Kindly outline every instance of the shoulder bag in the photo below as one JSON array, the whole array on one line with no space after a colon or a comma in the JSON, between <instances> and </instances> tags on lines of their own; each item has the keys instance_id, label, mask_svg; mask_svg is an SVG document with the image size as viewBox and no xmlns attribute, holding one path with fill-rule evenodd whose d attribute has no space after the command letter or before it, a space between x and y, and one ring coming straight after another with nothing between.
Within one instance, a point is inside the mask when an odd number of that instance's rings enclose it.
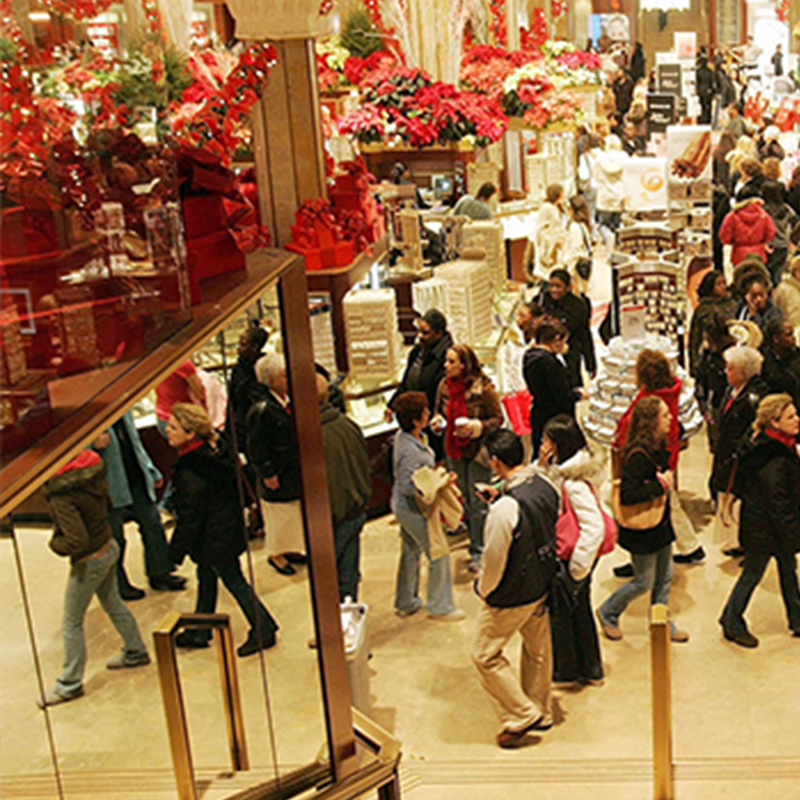
<instances>
[{"instance_id":1,"label":"shoulder bag","mask_svg":"<svg viewBox=\"0 0 800 800\"><path fill-rule=\"evenodd\" d=\"M668 495L666 489L663 494L651 500L631 505L622 505L621 500L621 477L612 481L612 509L615 518L620 526L635 530L645 530L656 527L662 520L665 514ZM646 451L640 447L628 454L639 451L643 453L652 461Z\"/></svg>"},{"instance_id":2,"label":"shoulder bag","mask_svg":"<svg viewBox=\"0 0 800 800\"><path fill-rule=\"evenodd\" d=\"M574 509L569 501L567 492L562 484L562 510L558 518L556 530L557 554L560 559L566 560L570 558L580 534L580 525ZM617 525L613 518L604 510L590 481L586 481L595 499L604 524L604 537L598 551L598 557L613 551L617 538Z\"/></svg>"}]
</instances>

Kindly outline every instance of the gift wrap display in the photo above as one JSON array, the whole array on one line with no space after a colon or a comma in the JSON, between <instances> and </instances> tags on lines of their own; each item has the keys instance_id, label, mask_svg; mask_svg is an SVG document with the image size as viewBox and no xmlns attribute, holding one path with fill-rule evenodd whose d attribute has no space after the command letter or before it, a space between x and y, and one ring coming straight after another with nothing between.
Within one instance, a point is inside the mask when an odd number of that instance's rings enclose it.
<instances>
[{"instance_id":1,"label":"gift wrap display","mask_svg":"<svg viewBox=\"0 0 800 800\"><path fill-rule=\"evenodd\" d=\"M693 385L682 368L678 367L678 353L674 344L664 337L648 335L639 340L627 341L620 337L612 339L606 354L600 358L598 374L589 391L589 407L583 423L587 434L604 445L611 445L618 420L630 405L638 390L636 383L635 366L639 353L644 349L659 350L669 359L673 372L683 383L679 401L679 417L684 437L690 437L701 429L703 421L702 415L695 399Z\"/></svg>"},{"instance_id":2,"label":"gift wrap display","mask_svg":"<svg viewBox=\"0 0 800 800\"><path fill-rule=\"evenodd\" d=\"M346 331L348 358L351 379L355 381L395 379L403 365L402 338L397 330L397 316L396 297L393 289L371 289L348 292L343 302Z\"/></svg>"}]
</instances>

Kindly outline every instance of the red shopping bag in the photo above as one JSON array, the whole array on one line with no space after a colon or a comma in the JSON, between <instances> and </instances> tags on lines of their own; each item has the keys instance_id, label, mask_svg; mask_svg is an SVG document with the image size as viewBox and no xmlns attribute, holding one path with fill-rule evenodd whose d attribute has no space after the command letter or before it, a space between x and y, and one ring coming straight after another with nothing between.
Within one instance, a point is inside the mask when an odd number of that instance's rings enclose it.
<instances>
[{"instance_id":1,"label":"red shopping bag","mask_svg":"<svg viewBox=\"0 0 800 800\"><path fill-rule=\"evenodd\" d=\"M510 393L502 397L502 402L507 416L515 433L519 436L522 436L531 433L530 420L530 410L532 398L530 393L526 390L519 391Z\"/></svg>"}]
</instances>

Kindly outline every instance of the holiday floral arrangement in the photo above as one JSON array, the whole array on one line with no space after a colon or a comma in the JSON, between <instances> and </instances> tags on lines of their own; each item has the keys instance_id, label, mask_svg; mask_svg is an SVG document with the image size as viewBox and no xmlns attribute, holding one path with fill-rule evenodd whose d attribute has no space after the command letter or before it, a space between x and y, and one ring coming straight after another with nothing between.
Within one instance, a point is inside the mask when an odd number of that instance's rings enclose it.
<instances>
[{"instance_id":1,"label":"holiday floral arrangement","mask_svg":"<svg viewBox=\"0 0 800 800\"><path fill-rule=\"evenodd\" d=\"M361 107L339 121L340 133L352 135L361 142L387 141L414 147L465 141L482 146L498 140L507 128L506 119L498 102L484 96L458 90L454 85L434 81L422 70L401 65L379 67L368 73L362 84Z\"/></svg>"},{"instance_id":2,"label":"holiday floral arrangement","mask_svg":"<svg viewBox=\"0 0 800 800\"><path fill-rule=\"evenodd\" d=\"M489 95L499 101L502 97L504 81L516 70L524 65L544 58L540 52L523 50L511 51L504 48L490 45L477 45L467 49L463 52L460 74L461 85L464 89Z\"/></svg>"}]
</instances>

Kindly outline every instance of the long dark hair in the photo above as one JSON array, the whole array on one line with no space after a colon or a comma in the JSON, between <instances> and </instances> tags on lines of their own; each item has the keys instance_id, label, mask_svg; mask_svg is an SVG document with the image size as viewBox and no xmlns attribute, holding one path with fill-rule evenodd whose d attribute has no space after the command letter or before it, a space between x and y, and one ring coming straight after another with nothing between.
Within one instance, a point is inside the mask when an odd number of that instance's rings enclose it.
<instances>
[{"instance_id":1,"label":"long dark hair","mask_svg":"<svg viewBox=\"0 0 800 800\"><path fill-rule=\"evenodd\" d=\"M581 450L587 448L587 443L584 433L573 417L565 414L560 414L551 418L544 426L543 432L554 444L556 451L556 459L559 464L566 462Z\"/></svg>"},{"instance_id":2,"label":"long dark hair","mask_svg":"<svg viewBox=\"0 0 800 800\"><path fill-rule=\"evenodd\" d=\"M463 344L455 344L448 348L456 353L464 368L462 378L468 387L475 381L481 379L488 380L482 368L479 360L473 349L469 345Z\"/></svg>"},{"instance_id":3,"label":"long dark hair","mask_svg":"<svg viewBox=\"0 0 800 800\"><path fill-rule=\"evenodd\" d=\"M622 452L623 462L634 449L643 449L649 453L654 454L667 448L667 437L658 432L658 420L660 408L664 401L654 395L649 395L639 400L634 407L631 415L625 443Z\"/></svg>"}]
</instances>

